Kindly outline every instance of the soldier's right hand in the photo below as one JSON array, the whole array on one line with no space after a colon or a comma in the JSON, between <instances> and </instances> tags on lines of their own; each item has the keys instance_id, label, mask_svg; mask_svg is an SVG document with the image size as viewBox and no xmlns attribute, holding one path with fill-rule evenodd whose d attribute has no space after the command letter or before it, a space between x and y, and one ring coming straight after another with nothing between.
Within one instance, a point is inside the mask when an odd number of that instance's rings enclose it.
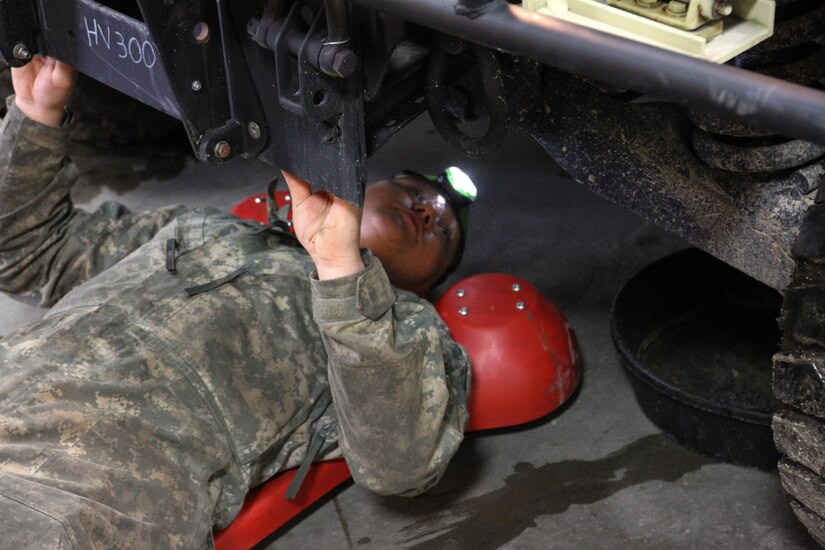
<instances>
[{"instance_id":1,"label":"soldier's right hand","mask_svg":"<svg viewBox=\"0 0 825 550\"><path fill-rule=\"evenodd\" d=\"M76 74L73 68L50 57L35 56L27 65L19 68L11 68L12 80L15 92L15 102L19 109L29 118L45 125L58 127L63 123L64 110L74 86Z\"/></svg>"}]
</instances>

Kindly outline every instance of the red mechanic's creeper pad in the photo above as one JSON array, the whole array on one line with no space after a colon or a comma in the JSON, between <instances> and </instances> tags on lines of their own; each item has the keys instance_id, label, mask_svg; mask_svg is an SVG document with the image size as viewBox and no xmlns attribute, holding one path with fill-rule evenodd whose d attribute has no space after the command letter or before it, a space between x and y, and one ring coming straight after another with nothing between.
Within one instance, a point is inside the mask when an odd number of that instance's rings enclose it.
<instances>
[{"instance_id":1,"label":"red mechanic's creeper pad","mask_svg":"<svg viewBox=\"0 0 825 550\"><path fill-rule=\"evenodd\" d=\"M464 279L447 290L436 303L437 310L449 327L455 339L467 349L472 365L472 385L468 405L470 416L468 430L488 429L516 425L540 418L560 406L574 391L580 378L579 360L573 332L560 311L527 281L503 274L485 274ZM240 513L229 527L214 534L217 550L231 550L251 548L348 478L350 473L344 460L338 459L314 464L309 471L295 500L286 499L285 494L295 474L295 469L282 473L250 492ZM259 194L240 202L231 212L241 217L266 223L265 194ZM288 203L288 194L276 191L275 198L277 208Z\"/></svg>"}]
</instances>

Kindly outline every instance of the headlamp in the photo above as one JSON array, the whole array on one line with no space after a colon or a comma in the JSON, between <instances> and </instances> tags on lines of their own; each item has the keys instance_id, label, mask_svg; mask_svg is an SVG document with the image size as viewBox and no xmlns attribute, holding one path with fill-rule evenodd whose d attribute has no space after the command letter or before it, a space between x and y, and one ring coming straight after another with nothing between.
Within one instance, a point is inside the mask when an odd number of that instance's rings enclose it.
<instances>
[{"instance_id":1,"label":"headlamp","mask_svg":"<svg viewBox=\"0 0 825 550\"><path fill-rule=\"evenodd\" d=\"M467 206L474 202L477 196L477 188L467 174L459 168L453 166L446 169L434 177L428 175L428 179L437 183L439 188L447 197L449 201L457 207Z\"/></svg>"}]
</instances>

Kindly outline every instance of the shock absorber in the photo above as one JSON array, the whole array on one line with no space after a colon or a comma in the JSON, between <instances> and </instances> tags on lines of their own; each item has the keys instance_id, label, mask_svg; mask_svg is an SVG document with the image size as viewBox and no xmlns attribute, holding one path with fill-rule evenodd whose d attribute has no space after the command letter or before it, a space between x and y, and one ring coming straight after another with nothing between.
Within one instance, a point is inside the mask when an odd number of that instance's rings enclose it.
<instances>
[{"instance_id":1,"label":"shock absorber","mask_svg":"<svg viewBox=\"0 0 825 550\"><path fill-rule=\"evenodd\" d=\"M695 152L707 164L723 170L748 173L766 173L798 169L798 185L802 194L814 191L823 173L822 158L825 153L825 145L779 136L758 128L719 118L709 113L690 109L689 116L694 126L692 141ZM819 0L776 0L775 34L767 40L735 58L732 62L737 66L796 83L820 89L825 87L825 4Z\"/></svg>"}]
</instances>

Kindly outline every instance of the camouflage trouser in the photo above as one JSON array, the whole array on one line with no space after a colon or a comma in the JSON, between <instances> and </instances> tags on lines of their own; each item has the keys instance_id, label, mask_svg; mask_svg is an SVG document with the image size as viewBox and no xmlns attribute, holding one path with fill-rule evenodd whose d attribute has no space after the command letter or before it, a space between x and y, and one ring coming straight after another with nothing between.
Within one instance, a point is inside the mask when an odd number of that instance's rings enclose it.
<instances>
[{"instance_id":1,"label":"camouflage trouser","mask_svg":"<svg viewBox=\"0 0 825 550\"><path fill-rule=\"evenodd\" d=\"M117 352L116 361L88 368L89 353L100 355L100 349L79 351L70 363L27 357L26 350L0 348L0 548L194 548L211 546L212 511L221 494L221 473L231 470L232 458L221 432L195 388L159 357L130 353L128 347ZM124 334L113 338L130 339Z\"/></svg>"}]
</instances>

